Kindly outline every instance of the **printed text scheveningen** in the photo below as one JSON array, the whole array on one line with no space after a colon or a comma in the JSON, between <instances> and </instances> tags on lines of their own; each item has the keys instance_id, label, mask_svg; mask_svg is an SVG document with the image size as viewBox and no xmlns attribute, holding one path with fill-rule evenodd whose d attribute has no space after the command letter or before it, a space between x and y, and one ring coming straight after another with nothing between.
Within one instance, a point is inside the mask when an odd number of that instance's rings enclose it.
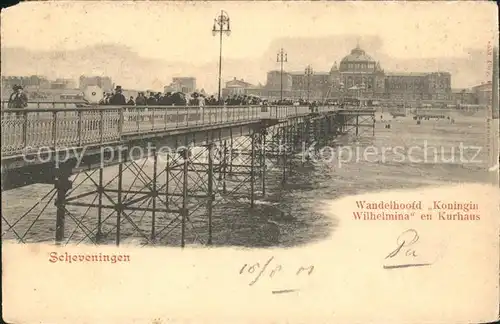
<instances>
[{"instance_id":1,"label":"printed text scheveningen","mask_svg":"<svg viewBox=\"0 0 500 324\"><path fill-rule=\"evenodd\" d=\"M52 252L49 255L49 262L54 263L60 262L65 263L117 263L130 262L130 255L122 254L108 254L98 253L76 254L70 254L66 252L62 253Z\"/></svg>"}]
</instances>

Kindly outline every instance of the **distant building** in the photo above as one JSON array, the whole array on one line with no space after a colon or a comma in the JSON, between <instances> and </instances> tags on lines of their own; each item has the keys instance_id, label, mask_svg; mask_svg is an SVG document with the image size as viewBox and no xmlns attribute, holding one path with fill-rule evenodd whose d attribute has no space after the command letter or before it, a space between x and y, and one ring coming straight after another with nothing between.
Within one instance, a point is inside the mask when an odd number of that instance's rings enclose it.
<instances>
[{"instance_id":1,"label":"distant building","mask_svg":"<svg viewBox=\"0 0 500 324\"><path fill-rule=\"evenodd\" d=\"M259 83L259 85L247 87L245 90L245 94L247 95L262 96L264 95L265 90L262 84Z\"/></svg>"},{"instance_id":2,"label":"distant building","mask_svg":"<svg viewBox=\"0 0 500 324\"><path fill-rule=\"evenodd\" d=\"M339 65L335 62L329 72L314 71L312 75L306 75L305 71L288 73L292 80L291 92L284 97L291 98L304 98L308 97L312 100L319 100L328 98L351 97L358 97L389 100L390 101L417 101L426 100L448 102L453 100L451 85L451 74L447 72L430 72L420 73L416 72L404 73L387 73L381 68L380 63L376 61L357 45L347 56L341 60ZM275 88L279 76L269 77L271 70L268 74L268 83L265 88ZM288 78L285 85L288 86Z\"/></svg>"},{"instance_id":3,"label":"distant building","mask_svg":"<svg viewBox=\"0 0 500 324\"><path fill-rule=\"evenodd\" d=\"M50 84L50 89L74 89L76 88L76 84L74 80L70 79L63 78L59 78L54 81L51 81Z\"/></svg>"},{"instance_id":4,"label":"distant building","mask_svg":"<svg viewBox=\"0 0 500 324\"><path fill-rule=\"evenodd\" d=\"M43 89L36 88L32 86L25 87L25 91L27 94L30 101L41 101L39 102L48 101L83 101L83 91L76 89L55 88Z\"/></svg>"},{"instance_id":5,"label":"distant building","mask_svg":"<svg viewBox=\"0 0 500 324\"><path fill-rule=\"evenodd\" d=\"M473 105L477 104L477 100L476 93L471 89L452 89L452 100L453 104L460 104Z\"/></svg>"},{"instance_id":6,"label":"distant building","mask_svg":"<svg viewBox=\"0 0 500 324\"><path fill-rule=\"evenodd\" d=\"M104 76L105 77L97 76L86 76L82 75L79 79L79 89L83 90L84 89L89 86L99 86L103 91L107 92L111 92L113 89L113 85L112 80L110 77Z\"/></svg>"},{"instance_id":7,"label":"distant building","mask_svg":"<svg viewBox=\"0 0 500 324\"><path fill-rule=\"evenodd\" d=\"M247 82L242 79L239 80L235 77L233 80L226 82L225 87L221 90L221 94L223 98L228 96L239 95L247 95L251 94L256 95L261 95L261 87L252 84Z\"/></svg>"},{"instance_id":8,"label":"distant building","mask_svg":"<svg viewBox=\"0 0 500 324\"><path fill-rule=\"evenodd\" d=\"M168 87L175 90L172 91L179 91L185 93L189 93L193 92L197 89L196 86L196 78L192 77L174 77L173 79L172 77L172 82Z\"/></svg>"},{"instance_id":9,"label":"distant building","mask_svg":"<svg viewBox=\"0 0 500 324\"><path fill-rule=\"evenodd\" d=\"M281 75L281 71L274 70L276 71L269 71L267 74L267 78L265 87L260 91L258 95L262 95L268 98L280 98L281 94L281 82L283 81L283 98L291 97L292 86L293 82L292 76L290 73L283 71L283 78Z\"/></svg>"},{"instance_id":10,"label":"distant building","mask_svg":"<svg viewBox=\"0 0 500 324\"><path fill-rule=\"evenodd\" d=\"M182 84L172 82L168 85L164 87L164 93L173 92L182 92L183 89Z\"/></svg>"},{"instance_id":11,"label":"distant building","mask_svg":"<svg viewBox=\"0 0 500 324\"><path fill-rule=\"evenodd\" d=\"M472 91L475 95L477 102L475 102L479 105L491 105L492 103L492 82L490 81L486 83L483 83L472 88Z\"/></svg>"},{"instance_id":12,"label":"distant building","mask_svg":"<svg viewBox=\"0 0 500 324\"><path fill-rule=\"evenodd\" d=\"M2 76L1 78L2 88L7 88L11 89L15 85L21 85L25 87L50 88L50 83L48 79L43 76L39 76L34 75L30 76Z\"/></svg>"},{"instance_id":13,"label":"distant building","mask_svg":"<svg viewBox=\"0 0 500 324\"><path fill-rule=\"evenodd\" d=\"M310 97L308 98L312 100L316 100L323 99L327 94L330 86L329 79L330 78L329 73L325 72L314 72L310 75L308 75L304 72L291 72L292 78L292 95L289 97L296 99Z\"/></svg>"}]
</instances>

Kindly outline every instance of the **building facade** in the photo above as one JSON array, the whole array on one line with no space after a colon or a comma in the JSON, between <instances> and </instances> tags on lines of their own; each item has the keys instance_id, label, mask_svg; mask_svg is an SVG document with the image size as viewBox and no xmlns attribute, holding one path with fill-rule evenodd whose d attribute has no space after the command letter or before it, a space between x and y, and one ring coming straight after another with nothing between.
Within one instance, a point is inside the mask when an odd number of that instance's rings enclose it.
<instances>
[{"instance_id":1,"label":"building facade","mask_svg":"<svg viewBox=\"0 0 500 324\"><path fill-rule=\"evenodd\" d=\"M266 89L271 90L277 90L281 91L281 83L283 80L283 91L291 91L292 89L293 79L292 74L289 73L284 71L283 73L283 77L281 77L281 71L275 71L270 71L267 73L266 88Z\"/></svg>"},{"instance_id":2,"label":"building facade","mask_svg":"<svg viewBox=\"0 0 500 324\"><path fill-rule=\"evenodd\" d=\"M2 76L1 79L2 87L11 89L15 85L20 85L24 87L33 87L46 89L50 88L50 82L45 76L39 76L34 75L30 76Z\"/></svg>"},{"instance_id":3,"label":"building facade","mask_svg":"<svg viewBox=\"0 0 500 324\"><path fill-rule=\"evenodd\" d=\"M180 91L184 93L190 93L196 91L196 78L192 77L176 77L172 78L172 85L177 89L181 89L175 91Z\"/></svg>"},{"instance_id":4,"label":"building facade","mask_svg":"<svg viewBox=\"0 0 500 324\"><path fill-rule=\"evenodd\" d=\"M488 106L492 104L493 93L492 90L492 83L493 82L489 81L473 87L469 89L453 89L452 92L453 103L456 104L469 105L473 105Z\"/></svg>"},{"instance_id":5,"label":"building facade","mask_svg":"<svg viewBox=\"0 0 500 324\"><path fill-rule=\"evenodd\" d=\"M233 78L233 80L226 82L225 87L221 90L221 94L223 98L230 96L256 95L261 95L261 90L259 87L247 82L242 79Z\"/></svg>"},{"instance_id":6,"label":"building facade","mask_svg":"<svg viewBox=\"0 0 500 324\"><path fill-rule=\"evenodd\" d=\"M293 82L292 87L292 93L291 98L295 99L304 98L308 98L321 99L327 94L329 87L329 80L330 78L329 73L323 72L313 72L312 74L308 74L304 72L292 72L292 78Z\"/></svg>"},{"instance_id":7,"label":"building facade","mask_svg":"<svg viewBox=\"0 0 500 324\"><path fill-rule=\"evenodd\" d=\"M492 91L493 87L492 86L492 81L478 85L472 88L472 92L473 92L476 98L476 104L481 105L491 105L492 103L492 97L493 93Z\"/></svg>"},{"instance_id":8,"label":"building facade","mask_svg":"<svg viewBox=\"0 0 500 324\"><path fill-rule=\"evenodd\" d=\"M86 76L82 75L79 79L79 89L83 90L89 86L99 86L103 91L107 92L111 92L113 89L113 85L112 80L110 77L104 76L105 77L97 76Z\"/></svg>"},{"instance_id":9,"label":"building facade","mask_svg":"<svg viewBox=\"0 0 500 324\"><path fill-rule=\"evenodd\" d=\"M477 100L476 95L472 89L452 89L452 100L453 104L457 104L473 105L477 104Z\"/></svg>"},{"instance_id":10,"label":"building facade","mask_svg":"<svg viewBox=\"0 0 500 324\"><path fill-rule=\"evenodd\" d=\"M292 97L293 75L287 72L283 71L283 77L281 71L275 70L273 71L269 71L267 74L266 84L264 88L259 91L255 90L253 94L270 98L281 98L281 91L283 90L283 97L288 98ZM281 87L281 83L283 80L283 89Z\"/></svg>"},{"instance_id":11,"label":"building facade","mask_svg":"<svg viewBox=\"0 0 500 324\"><path fill-rule=\"evenodd\" d=\"M417 101L421 100L448 101L453 99L451 87L451 74L447 72L407 73L386 73L378 62L357 45L338 65L336 61L329 72L313 72L311 76L304 72L296 72L286 73L291 76L292 88L289 98L304 98L308 97L312 100L318 100L343 97L359 97L369 99L381 99L393 101ZM276 88L276 76L271 83L268 72L268 83L265 88ZM287 81L286 86L290 86Z\"/></svg>"},{"instance_id":12,"label":"building facade","mask_svg":"<svg viewBox=\"0 0 500 324\"><path fill-rule=\"evenodd\" d=\"M330 71L330 93L327 97L337 97L341 95L360 96L372 98L374 97L379 98L383 96L385 87L384 72L380 66L380 63L376 61L358 46L342 59L339 65L335 62Z\"/></svg>"},{"instance_id":13,"label":"building facade","mask_svg":"<svg viewBox=\"0 0 500 324\"><path fill-rule=\"evenodd\" d=\"M50 88L53 89L74 89L76 88L76 84L74 80L73 79L63 78L59 78L55 80L50 82Z\"/></svg>"}]
</instances>

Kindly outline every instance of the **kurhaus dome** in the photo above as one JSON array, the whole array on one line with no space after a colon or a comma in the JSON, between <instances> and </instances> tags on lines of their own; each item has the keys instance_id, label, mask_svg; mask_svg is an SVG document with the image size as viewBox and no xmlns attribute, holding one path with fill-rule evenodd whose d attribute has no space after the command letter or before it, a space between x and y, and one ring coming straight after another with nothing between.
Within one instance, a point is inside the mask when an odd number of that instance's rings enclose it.
<instances>
[{"instance_id":1,"label":"kurhaus dome","mask_svg":"<svg viewBox=\"0 0 500 324\"><path fill-rule=\"evenodd\" d=\"M359 44L356 48L352 49L350 54L346 56L341 60L341 64L344 63L365 63L369 62L370 63L375 62L373 58L366 54L364 50L359 47Z\"/></svg>"}]
</instances>

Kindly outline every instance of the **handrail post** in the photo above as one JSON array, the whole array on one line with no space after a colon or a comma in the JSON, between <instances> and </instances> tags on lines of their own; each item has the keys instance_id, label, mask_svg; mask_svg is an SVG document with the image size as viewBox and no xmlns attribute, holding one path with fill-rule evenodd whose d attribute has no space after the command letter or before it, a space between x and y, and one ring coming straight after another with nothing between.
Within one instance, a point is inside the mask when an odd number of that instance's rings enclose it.
<instances>
[{"instance_id":1,"label":"handrail post","mask_svg":"<svg viewBox=\"0 0 500 324\"><path fill-rule=\"evenodd\" d=\"M100 141L101 145L103 143L104 121L104 110L100 110Z\"/></svg>"},{"instance_id":2,"label":"handrail post","mask_svg":"<svg viewBox=\"0 0 500 324\"><path fill-rule=\"evenodd\" d=\"M122 106L119 110L119 114L118 129L118 135L120 142L122 139L122 137L124 125L125 120L124 116L125 110Z\"/></svg>"},{"instance_id":3,"label":"handrail post","mask_svg":"<svg viewBox=\"0 0 500 324\"><path fill-rule=\"evenodd\" d=\"M52 115L53 115L53 119L52 134L53 149L56 150L57 140L57 111L54 111Z\"/></svg>"},{"instance_id":4,"label":"handrail post","mask_svg":"<svg viewBox=\"0 0 500 324\"><path fill-rule=\"evenodd\" d=\"M24 112L23 115L23 135L22 133L23 139L23 148L26 148L27 146L27 135L28 117L28 112Z\"/></svg>"},{"instance_id":5,"label":"handrail post","mask_svg":"<svg viewBox=\"0 0 500 324\"><path fill-rule=\"evenodd\" d=\"M168 118L167 116L168 110L165 106L164 111L164 128L166 131L167 127Z\"/></svg>"},{"instance_id":6,"label":"handrail post","mask_svg":"<svg viewBox=\"0 0 500 324\"><path fill-rule=\"evenodd\" d=\"M154 130L155 122L155 109L157 108L152 108L151 111L152 109L151 114L151 128L152 132Z\"/></svg>"},{"instance_id":7,"label":"handrail post","mask_svg":"<svg viewBox=\"0 0 500 324\"><path fill-rule=\"evenodd\" d=\"M78 138L78 146L82 146L82 114L83 112L79 110L78 113L78 122L77 126Z\"/></svg>"},{"instance_id":8,"label":"handrail post","mask_svg":"<svg viewBox=\"0 0 500 324\"><path fill-rule=\"evenodd\" d=\"M176 111L177 109L176 115L177 113L177 116L175 124L175 128L179 127L179 106L177 106Z\"/></svg>"},{"instance_id":9,"label":"handrail post","mask_svg":"<svg viewBox=\"0 0 500 324\"><path fill-rule=\"evenodd\" d=\"M140 130L140 117L141 119L140 109L138 108L136 109L137 113L136 124L137 128L136 132L137 134ZM144 110L146 109L144 108L143 108Z\"/></svg>"}]
</instances>

